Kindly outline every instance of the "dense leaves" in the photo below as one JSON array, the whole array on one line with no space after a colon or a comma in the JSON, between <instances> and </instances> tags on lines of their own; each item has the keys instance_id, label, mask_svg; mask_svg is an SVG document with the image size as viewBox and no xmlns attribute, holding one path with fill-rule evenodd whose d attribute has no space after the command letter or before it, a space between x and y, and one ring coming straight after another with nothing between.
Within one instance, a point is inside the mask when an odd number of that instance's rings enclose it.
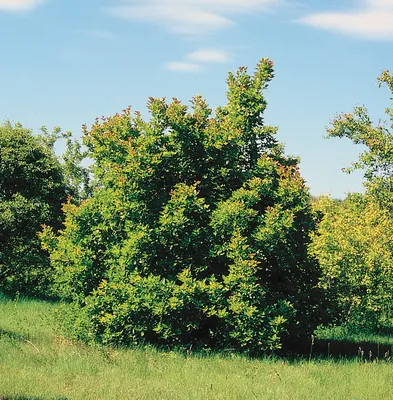
<instances>
[{"instance_id":1,"label":"dense leaves","mask_svg":"<svg viewBox=\"0 0 393 400\"><path fill-rule=\"evenodd\" d=\"M34 137L30 131L17 124L7 123L0 127L0 287L3 291L33 294L45 294L51 273L48 257L41 249L40 241L37 234L43 224L51 225L55 231L60 227L61 219L61 203L65 201L67 190L62 169L59 162L50 148L43 143L42 138Z\"/></svg>"},{"instance_id":2,"label":"dense leaves","mask_svg":"<svg viewBox=\"0 0 393 400\"><path fill-rule=\"evenodd\" d=\"M249 75L244 67L228 77L228 104L217 109L214 116L200 95L193 98L190 109L175 99L169 103L162 99L149 99L150 121L144 121L138 111L133 115L130 108L114 116L97 120L90 130L85 129L84 141L94 160L94 171L101 183L93 196L78 207L70 203L66 205L65 227L58 237L48 228L43 235L44 244L51 252L52 264L56 271L57 292L71 301L72 327L79 337L109 343L134 344L145 342L178 345L201 345L214 348L231 347L254 352L277 349L288 334L292 337L309 334L318 322L317 312L319 297L317 286L318 268L307 256L307 246L313 223L308 192L299 173L296 159L285 156L275 137L276 129L264 125L263 114L266 107L263 91L273 77L273 64L265 58L258 66L254 75Z\"/></svg>"},{"instance_id":3,"label":"dense leaves","mask_svg":"<svg viewBox=\"0 0 393 400\"><path fill-rule=\"evenodd\" d=\"M327 321L375 330L393 329L392 175L393 171L393 108L385 110L392 124L385 122L374 125L365 107L356 107L353 113L337 116L328 130L328 137L347 137L365 150L348 171L363 169L366 177L366 195L350 195L343 201L319 198L311 205L309 193L299 173L297 158L287 157L275 136L277 128L264 125L265 91L274 74L272 61L263 58L251 76L244 67L228 76L227 104L212 111L201 96L193 97L190 108L178 100L148 99L149 121L129 108L111 117L97 119L91 128L84 127L84 141L87 151L71 135L57 128L50 134L44 127L37 137L20 125L7 123L0 127L0 290L12 293L59 296L67 300L66 319L75 336L85 340L126 345L146 343L244 350L254 354L279 349L286 342L311 334L318 323ZM379 84L387 86L393 94L393 76L386 70L379 78ZM65 139L66 151L58 160L54 148L57 139ZM84 164L87 156L94 161L91 174ZM50 252L50 264L45 250Z\"/></svg>"},{"instance_id":4,"label":"dense leaves","mask_svg":"<svg viewBox=\"0 0 393 400\"><path fill-rule=\"evenodd\" d=\"M313 236L311 250L320 263L322 271L321 286L325 289L330 300L331 313L335 316L336 322L348 324L353 327L359 327L374 330L393 329L393 221L389 212L379 207L371 197L360 195L350 195L343 201L334 201L327 198L320 198L315 205L317 211L323 213L323 217L316 232Z\"/></svg>"}]
</instances>

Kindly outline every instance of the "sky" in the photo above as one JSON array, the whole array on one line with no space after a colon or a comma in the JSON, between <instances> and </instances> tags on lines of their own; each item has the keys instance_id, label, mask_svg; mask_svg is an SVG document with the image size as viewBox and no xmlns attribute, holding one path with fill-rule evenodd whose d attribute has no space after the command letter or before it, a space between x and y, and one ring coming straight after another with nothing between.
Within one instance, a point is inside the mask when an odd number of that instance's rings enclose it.
<instances>
[{"instance_id":1,"label":"sky","mask_svg":"<svg viewBox=\"0 0 393 400\"><path fill-rule=\"evenodd\" d=\"M327 194L342 199L346 193L362 191L362 172L346 175L341 170L356 160L361 149L346 140L324 138L329 123L337 114L351 111L356 105L366 105L375 123L386 118L383 110L390 105L389 92L377 86L377 77L384 70L393 68L393 0L81 0L0 0L0 121L17 121L36 132L43 124L50 129L58 125L80 137L82 124L91 124L97 116L108 116L120 111L129 105L146 115L146 103L149 97L176 97L187 104L194 95L201 94L213 108L226 103L226 75L240 66L247 66L251 74L260 58L268 57L275 63L275 77L265 94L268 104L265 123L279 127L278 138L285 145L286 153L300 157L301 172L313 195Z\"/></svg>"}]
</instances>

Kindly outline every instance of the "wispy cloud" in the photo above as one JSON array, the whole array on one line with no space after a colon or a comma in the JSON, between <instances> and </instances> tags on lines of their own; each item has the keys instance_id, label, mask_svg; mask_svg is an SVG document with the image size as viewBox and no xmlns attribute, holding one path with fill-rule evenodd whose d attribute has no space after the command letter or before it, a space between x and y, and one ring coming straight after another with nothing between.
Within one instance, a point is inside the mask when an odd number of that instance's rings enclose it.
<instances>
[{"instance_id":1,"label":"wispy cloud","mask_svg":"<svg viewBox=\"0 0 393 400\"><path fill-rule=\"evenodd\" d=\"M227 51L216 49L200 49L195 51L188 54L187 59L194 62L211 63L225 63L231 60L231 54Z\"/></svg>"},{"instance_id":2,"label":"wispy cloud","mask_svg":"<svg viewBox=\"0 0 393 400\"><path fill-rule=\"evenodd\" d=\"M208 49L199 49L195 51L188 53L185 57L183 61L176 61L166 64L166 69L177 72L199 72L204 70L206 64L217 63L225 63L231 60L232 56L229 52L223 50L210 48Z\"/></svg>"},{"instance_id":3,"label":"wispy cloud","mask_svg":"<svg viewBox=\"0 0 393 400\"><path fill-rule=\"evenodd\" d=\"M300 22L314 27L333 31L361 38L379 40L393 40L393 0L358 0L359 8L345 12L331 12L312 14L301 19Z\"/></svg>"},{"instance_id":4,"label":"wispy cloud","mask_svg":"<svg viewBox=\"0 0 393 400\"><path fill-rule=\"evenodd\" d=\"M240 13L248 13L267 10L271 7L282 2L284 0L123 0L122 3L114 7L109 10L112 15L130 20L147 22L162 26L168 31L172 33L191 36L208 34L229 27L235 23L234 16Z\"/></svg>"},{"instance_id":5,"label":"wispy cloud","mask_svg":"<svg viewBox=\"0 0 393 400\"><path fill-rule=\"evenodd\" d=\"M195 63L193 63L182 61L175 61L166 64L166 69L170 71L177 72L198 72L202 70L204 68L200 65Z\"/></svg>"},{"instance_id":6,"label":"wispy cloud","mask_svg":"<svg viewBox=\"0 0 393 400\"><path fill-rule=\"evenodd\" d=\"M28 11L34 8L40 4L44 3L45 0L0 0L0 11L11 11L15 12Z\"/></svg>"}]
</instances>

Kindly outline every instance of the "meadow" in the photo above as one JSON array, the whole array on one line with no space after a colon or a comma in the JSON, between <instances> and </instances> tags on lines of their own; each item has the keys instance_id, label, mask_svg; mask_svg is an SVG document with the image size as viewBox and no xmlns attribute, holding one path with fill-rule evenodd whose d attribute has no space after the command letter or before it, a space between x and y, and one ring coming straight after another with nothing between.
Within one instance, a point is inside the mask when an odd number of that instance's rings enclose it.
<instances>
[{"instance_id":1,"label":"meadow","mask_svg":"<svg viewBox=\"0 0 393 400\"><path fill-rule=\"evenodd\" d=\"M70 340L64 337L57 321L57 304L42 301L21 299L14 302L2 297L0 301L0 400L30 400L149 399L267 399L271 400L342 399L360 400L393 398L393 369L390 359L375 361L361 360L354 358L349 360L328 358L296 359L275 358L253 359L231 353L215 354L195 354L150 348L130 349L118 349L84 345Z\"/></svg>"}]
</instances>

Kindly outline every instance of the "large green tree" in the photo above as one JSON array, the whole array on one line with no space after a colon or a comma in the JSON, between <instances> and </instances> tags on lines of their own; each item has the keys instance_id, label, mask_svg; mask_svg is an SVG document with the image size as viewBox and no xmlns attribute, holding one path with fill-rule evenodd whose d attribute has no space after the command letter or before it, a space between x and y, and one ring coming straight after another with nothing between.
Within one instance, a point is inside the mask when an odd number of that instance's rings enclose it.
<instances>
[{"instance_id":1,"label":"large green tree","mask_svg":"<svg viewBox=\"0 0 393 400\"><path fill-rule=\"evenodd\" d=\"M131 344L145 342L245 349L254 352L279 348L284 338L310 334L318 322L319 292L317 288L318 267L307 255L308 236L313 228L309 193L299 173L297 159L285 155L275 136L277 129L264 124L265 99L263 93L273 76L273 63L264 58L251 76L244 67L228 77L228 103L213 112L199 95L194 98L190 109L175 98L170 104L163 99L150 99L148 105L151 117L149 121L128 109L114 116L97 120L90 130L86 130L84 139L94 161L94 171L101 185L91 198L79 206L67 204L65 227L58 237L48 229L42 237L51 254L52 265L57 272L58 292L72 301L72 325L80 337L108 343Z\"/></svg>"},{"instance_id":2,"label":"large green tree","mask_svg":"<svg viewBox=\"0 0 393 400\"><path fill-rule=\"evenodd\" d=\"M46 224L51 225L56 231L60 227L62 211L61 204L66 201L67 189L62 168L54 153L44 142L44 137L34 136L30 130L24 128L19 124L12 125L9 121L0 127L0 290L14 293L18 292L30 294L45 294L51 273L48 257L41 249L40 239L37 234L42 229L41 225Z\"/></svg>"}]
</instances>

